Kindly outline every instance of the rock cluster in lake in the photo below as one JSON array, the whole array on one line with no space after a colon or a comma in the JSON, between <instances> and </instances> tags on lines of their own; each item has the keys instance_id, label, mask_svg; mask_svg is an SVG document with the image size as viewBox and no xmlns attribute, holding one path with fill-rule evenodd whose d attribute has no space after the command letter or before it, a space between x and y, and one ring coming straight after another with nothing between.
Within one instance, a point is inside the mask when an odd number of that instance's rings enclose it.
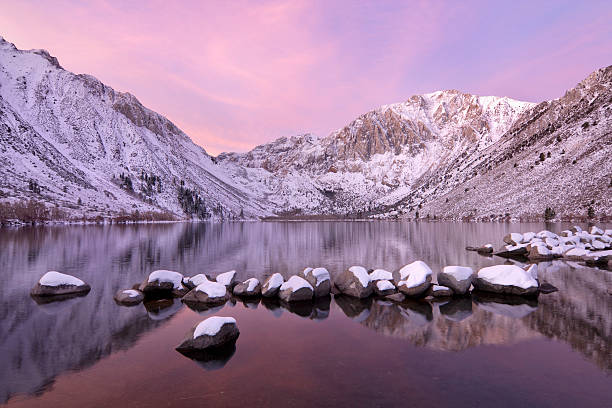
<instances>
[{"instance_id":1,"label":"rock cluster in lake","mask_svg":"<svg viewBox=\"0 0 612 408\"><path fill-rule=\"evenodd\" d=\"M612 229L605 230L593 225L589 231L583 230L580 226L575 226L558 234L545 230L538 232L510 233L503 237L504 246L494 252L491 243L481 247L467 247L468 250L474 250L484 254L489 253L506 258L527 259L534 262L551 260L560 258L572 261L580 261L590 265L612 266ZM482 248L490 248L491 252L483 252Z\"/></svg>"}]
</instances>

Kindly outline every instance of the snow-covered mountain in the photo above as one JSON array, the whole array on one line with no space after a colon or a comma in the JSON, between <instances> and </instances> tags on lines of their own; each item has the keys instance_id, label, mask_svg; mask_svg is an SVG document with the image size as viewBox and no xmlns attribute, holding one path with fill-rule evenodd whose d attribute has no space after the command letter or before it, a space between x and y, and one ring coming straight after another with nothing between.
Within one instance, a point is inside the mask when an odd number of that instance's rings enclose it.
<instances>
[{"instance_id":1,"label":"snow-covered mountain","mask_svg":"<svg viewBox=\"0 0 612 408\"><path fill-rule=\"evenodd\" d=\"M202 214L215 218L238 216L248 217L269 214L267 207L245 190L238 189L207 153L171 122L162 116L146 108L132 95L115 91L90 75L76 75L63 69L56 59L43 50L22 51L0 37L0 175L0 195L11 200L33 199L56 205L58 209L88 217L114 215L122 212L145 211L168 212L181 217Z\"/></svg>"},{"instance_id":2,"label":"snow-covered mountain","mask_svg":"<svg viewBox=\"0 0 612 408\"><path fill-rule=\"evenodd\" d=\"M61 68L57 60L44 50L21 51L0 38L0 203L35 199L70 215L94 217L137 211L167 212L177 217L224 218L251 218L277 215L302 216L463 219L541 219L548 206L561 218L592 216L609 218L612 208L610 189L612 185L611 134L612 66L597 71L558 99L537 104L517 101L504 97L478 96L451 90L413 96L402 103L383 106L359 117L346 126L323 138L310 134L282 138L244 153L225 153L213 158L166 118L142 106L133 95L117 92L89 75L76 75Z\"/></svg>"},{"instance_id":3,"label":"snow-covered mountain","mask_svg":"<svg viewBox=\"0 0 612 408\"><path fill-rule=\"evenodd\" d=\"M433 183L432 176L440 169L447 168L455 162L477 154L499 140L502 136L532 104L499 97L481 97L450 90L414 96L405 102L383 106L361 116L345 127L320 140L311 135L283 138L244 154L229 153L218 156L221 162L227 164L237 184L245 186L259 185L258 191L267 199L286 211L309 214L332 213L339 214L376 213L408 196L425 183Z\"/></svg>"},{"instance_id":4,"label":"snow-covered mountain","mask_svg":"<svg viewBox=\"0 0 612 408\"><path fill-rule=\"evenodd\" d=\"M596 71L561 98L536 104L495 97L481 97L452 90L414 96L405 102L381 107L361 116L342 129L320 139L307 135L280 139L243 154L229 153L220 155L238 185L247 186L291 215L329 214L384 218L417 218L479 220L520 219L543 219L546 208L551 208L558 218L609 218L612 212L612 66Z\"/></svg>"}]
</instances>

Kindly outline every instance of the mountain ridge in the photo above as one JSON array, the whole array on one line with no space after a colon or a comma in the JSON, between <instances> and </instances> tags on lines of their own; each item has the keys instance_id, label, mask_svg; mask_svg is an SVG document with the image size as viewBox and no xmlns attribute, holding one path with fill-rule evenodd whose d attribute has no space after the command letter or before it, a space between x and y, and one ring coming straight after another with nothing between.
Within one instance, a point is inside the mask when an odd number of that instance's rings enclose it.
<instances>
[{"instance_id":1,"label":"mountain ridge","mask_svg":"<svg viewBox=\"0 0 612 408\"><path fill-rule=\"evenodd\" d=\"M0 36L0 173L6 176L0 182L0 200L6 203L37 200L68 214L69 218L113 218L122 214L159 212L171 218L243 219L279 216L486 220L542 218L546 207L557 207L558 218L581 217L592 212L600 218L609 216L611 207L606 180L611 178L612 170L604 158L610 153L611 66L595 71L560 98L535 104L502 97L472 95L453 89L412 96L402 102L384 105L358 116L347 125L323 137L307 134L280 138L243 153L222 153L213 158L170 120L142 105L133 94L116 91L88 74L74 74L62 68L58 60L45 50L19 50ZM530 185L538 182L547 194L541 198ZM567 197L558 196L541 181L547 180ZM579 157L580 165L570 164L558 157ZM520 205L512 200L512 195L522 197ZM523 185L520 190L513 190L513 184ZM580 194L568 191L570 185Z\"/></svg>"}]
</instances>

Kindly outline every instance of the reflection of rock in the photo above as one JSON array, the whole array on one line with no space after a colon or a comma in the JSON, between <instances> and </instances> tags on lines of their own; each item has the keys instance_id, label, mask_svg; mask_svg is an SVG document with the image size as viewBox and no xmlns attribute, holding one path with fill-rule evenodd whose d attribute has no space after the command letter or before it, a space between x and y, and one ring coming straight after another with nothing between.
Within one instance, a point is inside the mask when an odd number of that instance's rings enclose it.
<instances>
[{"instance_id":1,"label":"reflection of rock","mask_svg":"<svg viewBox=\"0 0 612 408\"><path fill-rule=\"evenodd\" d=\"M329 296L318 297L314 299L313 309L310 317L314 320L318 321L326 319L329 317L331 301L331 296L327 295Z\"/></svg>"},{"instance_id":2,"label":"reflection of rock","mask_svg":"<svg viewBox=\"0 0 612 408\"><path fill-rule=\"evenodd\" d=\"M468 318L472 315L472 302L470 298L453 298L448 302L444 304L439 306L440 313L447 319L454 322L460 322Z\"/></svg>"},{"instance_id":3,"label":"reflection of rock","mask_svg":"<svg viewBox=\"0 0 612 408\"><path fill-rule=\"evenodd\" d=\"M412 300L408 299L403 303L398 305L400 310L400 314L412 324L418 326L422 326L427 324L433 320L432 306L428 302Z\"/></svg>"},{"instance_id":4,"label":"reflection of rock","mask_svg":"<svg viewBox=\"0 0 612 408\"><path fill-rule=\"evenodd\" d=\"M480 309L493 313L514 318L522 318L535 311L538 306L537 300L532 298L526 298L522 296L503 295L499 295L491 293L479 292L474 292L474 300Z\"/></svg>"},{"instance_id":5,"label":"reflection of rock","mask_svg":"<svg viewBox=\"0 0 612 408\"><path fill-rule=\"evenodd\" d=\"M267 310L271 311L274 316L279 318L282 314L283 308L281 307L281 303L279 299L275 297L270 297L272 298L262 298L261 303Z\"/></svg>"},{"instance_id":6,"label":"reflection of rock","mask_svg":"<svg viewBox=\"0 0 612 408\"><path fill-rule=\"evenodd\" d=\"M236 343L233 343L214 349L194 351L188 350L177 350L182 354L191 359L206 371L214 371L223 368L233 356L236 349Z\"/></svg>"},{"instance_id":7,"label":"reflection of rock","mask_svg":"<svg viewBox=\"0 0 612 408\"><path fill-rule=\"evenodd\" d=\"M153 320L164 320L172 316L176 313L181 309L183 305L179 299L173 298L171 299L165 299L145 300L143 303L148 313L149 317Z\"/></svg>"},{"instance_id":8,"label":"reflection of rock","mask_svg":"<svg viewBox=\"0 0 612 408\"><path fill-rule=\"evenodd\" d=\"M334 297L336 303L344 313L348 317L354 320L359 322L365 320L369 316L370 310L369 310L372 304L372 298L359 298L351 296L343 295L338 295Z\"/></svg>"},{"instance_id":9,"label":"reflection of rock","mask_svg":"<svg viewBox=\"0 0 612 408\"><path fill-rule=\"evenodd\" d=\"M77 293L75 294L71 294L61 295L49 297L43 297L33 296L32 299L39 305L39 309L46 313L51 315L61 313L70 309L74 307L78 303L88 294L86 293Z\"/></svg>"}]
</instances>

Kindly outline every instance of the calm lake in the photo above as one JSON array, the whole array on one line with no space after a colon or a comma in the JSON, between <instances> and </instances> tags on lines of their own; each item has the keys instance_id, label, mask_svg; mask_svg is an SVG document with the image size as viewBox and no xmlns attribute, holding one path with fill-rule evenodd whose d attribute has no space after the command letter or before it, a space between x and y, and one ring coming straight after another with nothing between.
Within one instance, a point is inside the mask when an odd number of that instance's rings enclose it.
<instances>
[{"instance_id":1,"label":"calm lake","mask_svg":"<svg viewBox=\"0 0 612 408\"><path fill-rule=\"evenodd\" d=\"M309 406L370 407L375 406L470 407L612 407L612 313L612 272L559 261L540 263L539 278L556 286L560 291L522 302L476 297L439 302L414 301L399 305L378 300L361 301L337 297L289 310L272 301L244 303L238 299L214 310L192 311L178 300L149 302L133 307L118 306L113 299L114 292L142 281L154 269L170 269L189 275L237 270L241 280L253 276L262 279L278 271L286 278L309 266L325 266L333 276L351 265L392 270L420 258L436 272L448 264L481 267L504 263L504 259L465 251L465 246L491 242L498 248L505 233L547 230L559 233L567 224L527 224L410 223L382 222L295 222L137 225L133 226L60 226L0 230L0 277L0 405L15 407L72 407ZM213 361L195 362L173 350L193 325L211 315L235 316L241 333L234 353ZM91 284L92 291L85 297L38 305L29 295L30 289L48 269L75 275Z\"/></svg>"}]
</instances>

